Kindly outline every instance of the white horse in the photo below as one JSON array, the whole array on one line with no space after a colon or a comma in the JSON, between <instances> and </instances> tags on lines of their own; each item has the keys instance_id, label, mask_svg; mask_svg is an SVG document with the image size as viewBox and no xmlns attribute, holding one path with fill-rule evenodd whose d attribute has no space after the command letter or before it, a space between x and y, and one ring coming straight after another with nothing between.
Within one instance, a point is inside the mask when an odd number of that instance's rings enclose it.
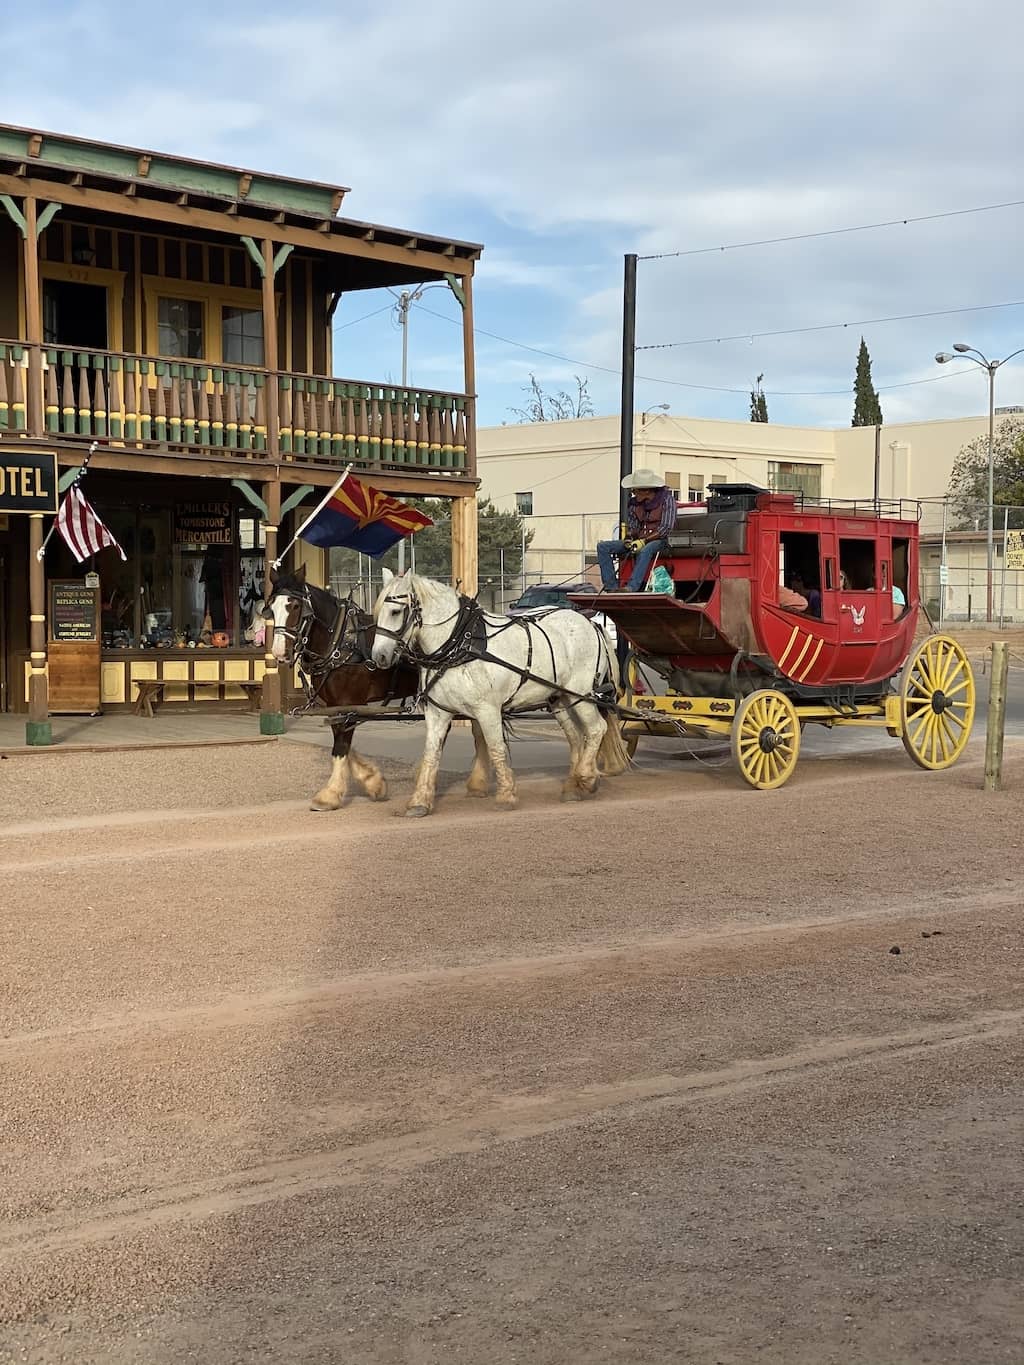
<instances>
[{"instance_id":1,"label":"white horse","mask_svg":"<svg viewBox=\"0 0 1024 1365\"><path fill-rule=\"evenodd\" d=\"M513 619L487 613L446 585L410 573L395 578L385 570L385 582L374 608L376 627L371 656L377 667L388 667L401 652L420 666L420 699L424 714L426 739L416 786L405 813L425 817L433 808L440 755L454 717L469 717L481 729L495 774L497 805L512 809L518 802L503 729L503 714L545 706L554 714L569 743L571 768L562 789L563 800L578 800L597 790L599 757L607 774L621 774L629 764L616 719L587 699L598 689L609 689L615 673L606 635L576 610L556 610L538 619ZM482 635L488 659L474 656L470 638L475 624ZM470 785L479 788L479 756Z\"/></svg>"}]
</instances>

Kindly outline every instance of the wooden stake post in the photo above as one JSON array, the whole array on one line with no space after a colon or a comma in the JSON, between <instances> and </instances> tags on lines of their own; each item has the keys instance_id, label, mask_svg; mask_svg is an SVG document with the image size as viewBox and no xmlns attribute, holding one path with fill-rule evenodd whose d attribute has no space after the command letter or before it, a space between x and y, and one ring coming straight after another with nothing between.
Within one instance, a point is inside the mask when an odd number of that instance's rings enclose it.
<instances>
[{"instance_id":1,"label":"wooden stake post","mask_svg":"<svg viewBox=\"0 0 1024 1365\"><path fill-rule=\"evenodd\" d=\"M984 781L984 791L1000 790L1001 786L1005 723L1005 713L1008 673L1008 643L995 641L992 645L989 706L987 726Z\"/></svg>"}]
</instances>

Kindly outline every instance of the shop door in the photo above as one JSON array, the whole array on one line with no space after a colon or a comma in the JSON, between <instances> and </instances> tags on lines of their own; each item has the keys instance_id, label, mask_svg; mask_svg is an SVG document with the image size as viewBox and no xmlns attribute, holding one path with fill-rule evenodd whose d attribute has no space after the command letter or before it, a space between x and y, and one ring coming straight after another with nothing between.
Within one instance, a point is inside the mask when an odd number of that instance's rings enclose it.
<instances>
[{"instance_id":1,"label":"shop door","mask_svg":"<svg viewBox=\"0 0 1024 1365\"><path fill-rule=\"evenodd\" d=\"M44 337L47 344L92 350L106 350L108 345L108 324L107 291L105 286L58 280L45 280L43 290Z\"/></svg>"}]
</instances>

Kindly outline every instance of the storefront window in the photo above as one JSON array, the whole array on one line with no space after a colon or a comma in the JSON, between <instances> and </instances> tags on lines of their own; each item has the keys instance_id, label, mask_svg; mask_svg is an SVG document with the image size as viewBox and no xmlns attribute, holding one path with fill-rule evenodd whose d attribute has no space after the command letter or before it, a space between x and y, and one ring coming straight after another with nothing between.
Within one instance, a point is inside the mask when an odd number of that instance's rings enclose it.
<instances>
[{"instance_id":1,"label":"storefront window","mask_svg":"<svg viewBox=\"0 0 1024 1365\"><path fill-rule=\"evenodd\" d=\"M222 310L222 357L224 362L243 365L262 366L264 362L263 333L263 310L233 306L224 306Z\"/></svg>"},{"instance_id":2,"label":"storefront window","mask_svg":"<svg viewBox=\"0 0 1024 1365\"><path fill-rule=\"evenodd\" d=\"M253 643L251 630L262 607L266 534L256 518L240 514L229 500L198 502L180 501L170 508L116 508L97 504L97 510L126 552L126 562L108 551L93 564L101 578L103 646L108 649L135 648L239 647Z\"/></svg>"},{"instance_id":3,"label":"storefront window","mask_svg":"<svg viewBox=\"0 0 1024 1365\"><path fill-rule=\"evenodd\" d=\"M163 356L187 358L202 358L204 354L203 319L203 305L201 301L177 298L159 297L158 302L158 340L159 354Z\"/></svg>"}]
</instances>

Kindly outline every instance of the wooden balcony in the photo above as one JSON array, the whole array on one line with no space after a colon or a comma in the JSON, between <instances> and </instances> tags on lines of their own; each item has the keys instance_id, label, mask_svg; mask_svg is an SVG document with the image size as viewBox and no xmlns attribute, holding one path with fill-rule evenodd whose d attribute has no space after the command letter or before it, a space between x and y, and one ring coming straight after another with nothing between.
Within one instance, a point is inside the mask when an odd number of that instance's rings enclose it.
<instances>
[{"instance_id":1,"label":"wooden balcony","mask_svg":"<svg viewBox=\"0 0 1024 1365\"><path fill-rule=\"evenodd\" d=\"M0 437L49 438L63 445L87 444L96 439L127 450L251 463L278 461L322 468L353 464L359 468L474 478L473 399L466 395L253 368L164 359L128 353L30 345L24 341L0 339Z\"/></svg>"}]
</instances>

